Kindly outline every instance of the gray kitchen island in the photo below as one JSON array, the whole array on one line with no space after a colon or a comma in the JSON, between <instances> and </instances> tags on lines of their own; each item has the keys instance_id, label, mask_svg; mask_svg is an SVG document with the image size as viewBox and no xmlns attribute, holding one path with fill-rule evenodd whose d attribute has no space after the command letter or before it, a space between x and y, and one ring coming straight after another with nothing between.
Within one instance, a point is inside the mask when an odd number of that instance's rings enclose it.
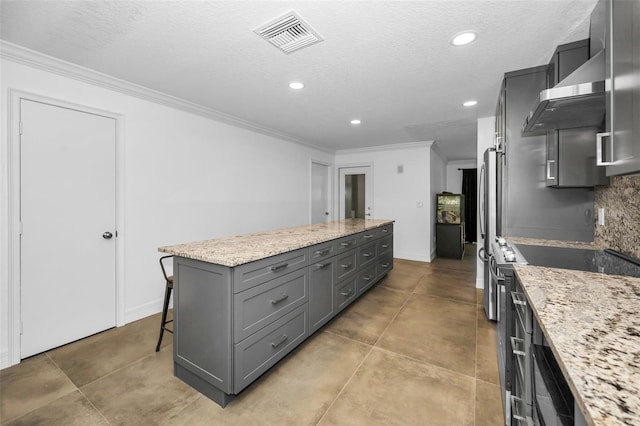
<instances>
[{"instance_id":1,"label":"gray kitchen island","mask_svg":"<svg viewBox=\"0 0 640 426\"><path fill-rule=\"evenodd\" d=\"M348 219L338 221L163 247L157 250L174 256L174 374L179 378L223 407L239 393L393 269L393 220Z\"/></svg>"}]
</instances>

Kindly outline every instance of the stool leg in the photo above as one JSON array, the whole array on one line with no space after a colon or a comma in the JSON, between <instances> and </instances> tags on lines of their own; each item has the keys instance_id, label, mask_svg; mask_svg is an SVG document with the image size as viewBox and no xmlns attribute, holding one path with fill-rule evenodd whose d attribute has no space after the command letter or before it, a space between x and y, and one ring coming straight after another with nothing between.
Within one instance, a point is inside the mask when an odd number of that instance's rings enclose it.
<instances>
[{"instance_id":1,"label":"stool leg","mask_svg":"<svg viewBox=\"0 0 640 426\"><path fill-rule=\"evenodd\" d=\"M160 347L165 329L166 320L171 293L172 289L167 282L165 293L165 297L161 321L160 333L158 342L156 348L156 352L160 351Z\"/></svg>"}]
</instances>

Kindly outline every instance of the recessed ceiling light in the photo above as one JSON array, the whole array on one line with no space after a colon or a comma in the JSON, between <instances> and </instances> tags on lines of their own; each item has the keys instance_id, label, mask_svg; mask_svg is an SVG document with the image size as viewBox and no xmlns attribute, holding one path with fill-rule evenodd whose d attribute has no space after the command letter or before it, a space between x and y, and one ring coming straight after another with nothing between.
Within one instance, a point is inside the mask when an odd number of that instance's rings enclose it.
<instances>
[{"instance_id":1,"label":"recessed ceiling light","mask_svg":"<svg viewBox=\"0 0 640 426\"><path fill-rule=\"evenodd\" d=\"M475 106L477 103L478 102L474 100L470 100L463 103L463 106L468 107Z\"/></svg>"},{"instance_id":2,"label":"recessed ceiling light","mask_svg":"<svg viewBox=\"0 0 640 426\"><path fill-rule=\"evenodd\" d=\"M474 32L466 31L455 36L451 39L451 43L455 46L462 46L470 43L474 41L477 37L475 33Z\"/></svg>"},{"instance_id":3,"label":"recessed ceiling light","mask_svg":"<svg viewBox=\"0 0 640 426\"><path fill-rule=\"evenodd\" d=\"M298 90L304 88L304 84L300 82L291 82L289 85L290 88L293 89Z\"/></svg>"},{"instance_id":4,"label":"recessed ceiling light","mask_svg":"<svg viewBox=\"0 0 640 426\"><path fill-rule=\"evenodd\" d=\"M354 119L349 122L353 125L357 125L361 124L361 120L357 119Z\"/></svg>"}]
</instances>

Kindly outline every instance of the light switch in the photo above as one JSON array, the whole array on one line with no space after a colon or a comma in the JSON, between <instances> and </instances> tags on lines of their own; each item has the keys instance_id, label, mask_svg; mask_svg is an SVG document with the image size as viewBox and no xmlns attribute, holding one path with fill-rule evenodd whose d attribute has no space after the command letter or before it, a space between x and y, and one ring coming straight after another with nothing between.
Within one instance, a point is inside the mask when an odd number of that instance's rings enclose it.
<instances>
[{"instance_id":1,"label":"light switch","mask_svg":"<svg viewBox=\"0 0 640 426\"><path fill-rule=\"evenodd\" d=\"M418 201L416 204L417 209L418 208L422 208L423 206L423 202Z\"/></svg>"},{"instance_id":2,"label":"light switch","mask_svg":"<svg viewBox=\"0 0 640 426\"><path fill-rule=\"evenodd\" d=\"M404 170L404 169L403 165L398 165L397 168L397 172L398 174L402 174Z\"/></svg>"}]
</instances>

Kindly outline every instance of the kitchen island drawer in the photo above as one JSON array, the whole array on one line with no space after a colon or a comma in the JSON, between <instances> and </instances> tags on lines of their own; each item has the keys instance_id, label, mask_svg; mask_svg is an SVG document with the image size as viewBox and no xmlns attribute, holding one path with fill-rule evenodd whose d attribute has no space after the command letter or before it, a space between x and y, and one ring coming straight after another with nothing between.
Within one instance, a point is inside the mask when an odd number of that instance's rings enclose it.
<instances>
[{"instance_id":1,"label":"kitchen island drawer","mask_svg":"<svg viewBox=\"0 0 640 426\"><path fill-rule=\"evenodd\" d=\"M393 233L393 224L389 224L378 228L376 228L377 232L377 238L382 238L387 236L391 236Z\"/></svg>"},{"instance_id":2,"label":"kitchen island drawer","mask_svg":"<svg viewBox=\"0 0 640 426\"><path fill-rule=\"evenodd\" d=\"M372 242L358 248L357 253L357 261L360 269L372 263L376 260L376 250L377 242Z\"/></svg>"},{"instance_id":3,"label":"kitchen island drawer","mask_svg":"<svg viewBox=\"0 0 640 426\"><path fill-rule=\"evenodd\" d=\"M340 254L352 249L356 248L358 241L358 234L356 234L343 237L335 240L336 254Z\"/></svg>"},{"instance_id":4,"label":"kitchen island drawer","mask_svg":"<svg viewBox=\"0 0 640 426\"><path fill-rule=\"evenodd\" d=\"M358 242L359 245L365 244L377 238L378 234L378 228L374 228L369 230L361 232L357 234Z\"/></svg>"},{"instance_id":5,"label":"kitchen island drawer","mask_svg":"<svg viewBox=\"0 0 640 426\"><path fill-rule=\"evenodd\" d=\"M349 305L353 301L355 300L357 293L357 276L353 276L346 279L340 283L336 286L336 290L334 294L335 306L335 312L337 313Z\"/></svg>"},{"instance_id":6,"label":"kitchen island drawer","mask_svg":"<svg viewBox=\"0 0 640 426\"><path fill-rule=\"evenodd\" d=\"M377 251L379 256L393 249L393 235L389 235L385 237L384 237L377 242Z\"/></svg>"},{"instance_id":7,"label":"kitchen island drawer","mask_svg":"<svg viewBox=\"0 0 640 426\"><path fill-rule=\"evenodd\" d=\"M281 254L264 259L249 263L236 267L233 271L234 293L240 292L307 266L309 263L309 248L305 248Z\"/></svg>"},{"instance_id":8,"label":"kitchen island drawer","mask_svg":"<svg viewBox=\"0 0 640 426\"><path fill-rule=\"evenodd\" d=\"M297 346L304 341L308 334L308 304L304 305L291 312L239 343L235 345L235 382L234 393L238 393L271 367Z\"/></svg>"},{"instance_id":9,"label":"kitchen island drawer","mask_svg":"<svg viewBox=\"0 0 640 426\"><path fill-rule=\"evenodd\" d=\"M289 312L307 302L309 297L309 274L307 268L303 268L234 295L234 342L237 343Z\"/></svg>"},{"instance_id":10,"label":"kitchen island drawer","mask_svg":"<svg viewBox=\"0 0 640 426\"><path fill-rule=\"evenodd\" d=\"M355 272L357 268L356 257L356 250L351 250L340 255L336 256L336 262L334 282L338 282L349 275Z\"/></svg>"},{"instance_id":11,"label":"kitchen island drawer","mask_svg":"<svg viewBox=\"0 0 640 426\"><path fill-rule=\"evenodd\" d=\"M318 262L324 259L330 258L336 254L336 241L330 241L330 242L319 244L309 247L309 251L310 263L313 264L313 262Z\"/></svg>"},{"instance_id":12,"label":"kitchen island drawer","mask_svg":"<svg viewBox=\"0 0 640 426\"><path fill-rule=\"evenodd\" d=\"M357 293L360 294L362 293L374 284L376 281L377 276L376 271L376 265L372 265L358 273L357 288Z\"/></svg>"},{"instance_id":13,"label":"kitchen island drawer","mask_svg":"<svg viewBox=\"0 0 640 426\"><path fill-rule=\"evenodd\" d=\"M391 251L379 257L379 260L377 264L377 276L379 277L387 273L393 268L393 255Z\"/></svg>"}]
</instances>

